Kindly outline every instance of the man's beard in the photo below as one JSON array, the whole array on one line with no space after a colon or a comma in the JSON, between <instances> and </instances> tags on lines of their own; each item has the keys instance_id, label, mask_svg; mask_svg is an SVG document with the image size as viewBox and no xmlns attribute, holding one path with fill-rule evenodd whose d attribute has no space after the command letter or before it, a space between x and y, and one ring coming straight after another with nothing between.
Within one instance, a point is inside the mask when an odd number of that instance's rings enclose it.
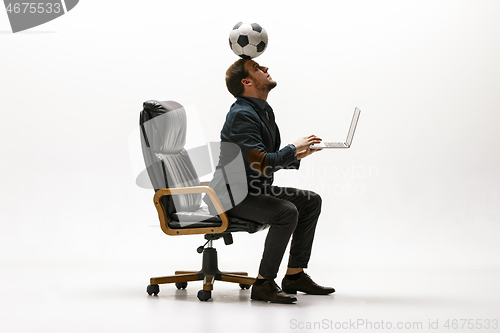
<instances>
[{"instance_id":1,"label":"man's beard","mask_svg":"<svg viewBox=\"0 0 500 333\"><path fill-rule=\"evenodd\" d=\"M275 81L269 81L268 86L268 91L272 90L273 88L277 86L277 82Z\"/></svg>"},{"instance_id":2,"label":"man's beard","mask_svg":"<svg viewBox=\"0 0 500 333\"><path fill-rule=\"evenodd\" d=\"M276 81L268 81L267 84L261 84L260 82L256 82L255 84L255 88L259 91L266 93L267 93L275 87L276 87L277 83Z\"/></svg>"}]
</instances>

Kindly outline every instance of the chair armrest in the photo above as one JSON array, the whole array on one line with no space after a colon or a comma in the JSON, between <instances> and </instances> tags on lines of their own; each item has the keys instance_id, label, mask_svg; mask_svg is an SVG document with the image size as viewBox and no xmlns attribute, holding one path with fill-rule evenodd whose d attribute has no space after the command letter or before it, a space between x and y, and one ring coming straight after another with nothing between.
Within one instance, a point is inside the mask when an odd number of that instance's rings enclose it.
<instances>
[{"instance_id":1,"label":"chair armrest","mask_svg":"<svg viewBox=\"0 0 500 333\"><path fill-rule=\"evenodd\" d=\"M210 182L211 181L200 181L200 185L203 186L209 186Z\"/></svg>"},{"instance_id":2,"label":"chair armrest","mask_svg":"<svg viewBox=\"0 0 500 333\"><path fill-rule=\"evenodd\" d=\"M227 216L217 195L213 189L208 186L194 186L192 187L168 188L158 190L155 194L154 199L155 206L158 212L161 227L164 232L169 235L196 234L209 234L220 233L226 230L229 222ZM198 228L193 228L173 229L169 227L167 213L161 202L161 197L167 195L188 194L192 194L195 193L206 193L209 197L213 205L222 221L222 225L218 227Z\"/></svg>"}]
</instances>

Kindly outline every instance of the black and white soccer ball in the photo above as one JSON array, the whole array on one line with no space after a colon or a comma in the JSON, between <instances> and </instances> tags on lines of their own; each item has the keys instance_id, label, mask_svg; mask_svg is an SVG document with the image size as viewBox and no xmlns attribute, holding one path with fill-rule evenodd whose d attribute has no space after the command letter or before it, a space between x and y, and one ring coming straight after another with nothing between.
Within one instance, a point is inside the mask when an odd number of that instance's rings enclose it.
<instances>
[{"instance_id":1,"label":"black and white soccer ball","mask_svg":"<svg viewBox=\"0 0 500 333\"><path fill-rule=\"evenodd\" d=\"M229 35L229 43L232 50L235 54L243 58L247 58L249 59L257 57L263 53L267 47L268 41L268 35L265 29L256 23L246 23L238 22L233 28Z\"/></svg>"}]
</instances>

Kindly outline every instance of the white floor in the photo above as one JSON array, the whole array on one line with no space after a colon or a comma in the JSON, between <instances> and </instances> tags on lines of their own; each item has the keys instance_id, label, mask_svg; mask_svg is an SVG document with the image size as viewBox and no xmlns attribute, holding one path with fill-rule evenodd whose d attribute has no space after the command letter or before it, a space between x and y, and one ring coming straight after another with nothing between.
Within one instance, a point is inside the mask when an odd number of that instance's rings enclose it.
<instances>
[{"instance_id":1,"label":"white floor","mask_svg":"<svg viewBox=\"0 0 500 333\"><path fill-rule=\"evenodd\" d=\"M211 301L201 303L196 296L202 282L191 282L186 290L177 290L174 285L162 285L160 293L157 297L147 295L145 289L151 276L169 275L173 272L148 264L111 264L47 262L19 262L2 264L0 291L0 332L259 332L363 331L482 332L498 332L500 315L500 270L466 270L370 269L336 268L311 273L317 282L334 286L338 292L329 296L314 296L299 294L297 303L292 305L273 304L249 300L250 290L240 290L239 285L216 281Z\"/></svg>"}]
</instances>

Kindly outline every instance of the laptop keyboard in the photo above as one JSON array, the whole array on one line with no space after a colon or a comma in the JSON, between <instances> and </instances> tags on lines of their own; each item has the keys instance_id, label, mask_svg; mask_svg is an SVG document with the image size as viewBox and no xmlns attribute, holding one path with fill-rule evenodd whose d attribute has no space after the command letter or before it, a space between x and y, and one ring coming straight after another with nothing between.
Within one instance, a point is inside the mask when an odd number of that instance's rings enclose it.
<instances>
[{"instance_id":1,"label":"laptop keyboard","mask_svg":"<svg viewBox=\"0 0 500 333\"><path fill-rule=\"evenodd\" d=\"M327 147L345 147L345 144L344 143L336 142L323 142L323 144Z\"/></svg>"}]
</instances>

